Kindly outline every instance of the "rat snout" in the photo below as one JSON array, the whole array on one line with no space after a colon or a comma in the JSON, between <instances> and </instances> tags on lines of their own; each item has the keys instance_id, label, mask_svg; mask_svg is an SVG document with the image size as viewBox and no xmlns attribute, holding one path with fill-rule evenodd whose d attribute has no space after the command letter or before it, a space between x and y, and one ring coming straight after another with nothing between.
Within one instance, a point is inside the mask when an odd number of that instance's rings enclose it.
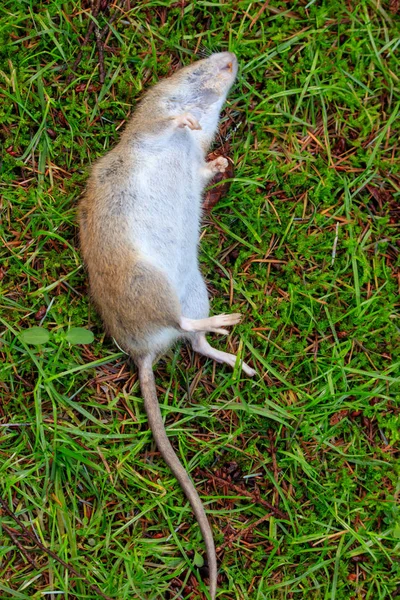
<instances>
[{"instance_id":1,"label":"rat snout","mask_svg":"<svg viewBox=\"0 0 400 600\"><path fill-rule=\"evenodd\" d=\"M224 71L235 75L237 70L237 59L234 53L230 52L223 52L212 55L220 71Z\"/></svg>"}]
</instances>

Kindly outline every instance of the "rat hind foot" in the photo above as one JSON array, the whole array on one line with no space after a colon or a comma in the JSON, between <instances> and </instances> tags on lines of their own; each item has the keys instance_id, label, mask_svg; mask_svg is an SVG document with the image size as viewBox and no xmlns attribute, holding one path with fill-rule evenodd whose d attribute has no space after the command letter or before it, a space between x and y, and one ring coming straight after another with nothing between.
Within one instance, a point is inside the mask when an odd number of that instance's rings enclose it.
<instances>
[{"instance_id":1,"label":"rat hind foot","mask_svg":"<svg viewBox=\"0 0 400 600\"><path fill-rule=\"evenodd\" d=\"M203 319L190 319L182 316L179 323L181 330L188 332L214 332L226 335L230 332L223 327L235 325L240 322L242 316L238 313L237 313L227 315L223 314Z\"/></svg>"},{"instance_id":2,"label":"rat hind foot","mask_svg":"<svg viewBox=\"0 0 400 600\"><path fill-rule=\"evenodd\" d=\"M236 363L237 357L234 355L213 348L207 341L204 334L197 334L192 340L192 346L195 351L219 363L223 363L227 364L234 369ZM257 372L244 362L240 360L240 365L245 374L251 377L253 377Z\"/></svg>"}]
</instances>

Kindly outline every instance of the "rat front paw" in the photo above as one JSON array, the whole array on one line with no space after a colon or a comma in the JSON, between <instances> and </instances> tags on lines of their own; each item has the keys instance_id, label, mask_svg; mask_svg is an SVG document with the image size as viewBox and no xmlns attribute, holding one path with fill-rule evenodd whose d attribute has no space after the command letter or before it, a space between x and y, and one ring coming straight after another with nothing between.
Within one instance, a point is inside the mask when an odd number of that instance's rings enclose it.
<instances>
[{"instance_id":1,"label":"rat front paw","mask_svg":"<svg viewBox=\"0 0 400 600\"><path fill-rule=\"evenodd\" d=\"M226 170L228 166L228 161L225 157L219 156L219 157L212 161L208 163L207 164L207 168L213 172L214 173L224 173Z\"/></svg>"},{"instance_id":2,"label":"rat front paw","mask_svg":"<svg viewBox=\"0 0 400 600\"><path fill-rule=\"evenodd\" d=\"M175 120L178 127L181 128L187 127L192 130L200 130L202 129L198 121L192 114L188 113L184 113L184 114L178 116Z\"/></svg>"}]
</instances>

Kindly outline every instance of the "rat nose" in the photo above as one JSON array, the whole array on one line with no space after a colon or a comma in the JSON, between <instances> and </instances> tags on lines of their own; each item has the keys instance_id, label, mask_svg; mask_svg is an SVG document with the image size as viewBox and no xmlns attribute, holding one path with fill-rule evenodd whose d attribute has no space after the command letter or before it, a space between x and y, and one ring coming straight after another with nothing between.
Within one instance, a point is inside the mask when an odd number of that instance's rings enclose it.
<instances>
[{"instance_id":1,"label":"rat nose","mask_svg":"<svg viewBox=\"0 0 400 600\"><path fill-rule=\"evenodd\" d=\"M229 64L233 69L237 64L237 59L235 54L231 52L227 53L228 55L229 53Z\"/></svg>"}]
</instances>

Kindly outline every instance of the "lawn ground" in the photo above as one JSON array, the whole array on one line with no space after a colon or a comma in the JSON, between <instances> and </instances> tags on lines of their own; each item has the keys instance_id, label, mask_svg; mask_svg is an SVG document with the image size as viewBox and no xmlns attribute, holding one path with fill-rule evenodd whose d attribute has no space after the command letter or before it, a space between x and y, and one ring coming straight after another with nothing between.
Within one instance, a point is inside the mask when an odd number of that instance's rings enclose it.
<instances>
[{"instance_id":1,"label":"lawn ground","mask_svg":"<svg viewBox=\"0 0 400 600\"><path fill-rule=\"evenodd\" d=\"M246 318L228 337L213 340L219 348L237 351L259 372L253 381L177 346L156 368L158 392L170 439L192 476L206 506L218 549L220 599L382 600L400 597L399 420L398 270L399 230L399 2L379 0L168 2L25 0L5 0L0 7L1 276L0 455L0 598L49 599L141 599L204 598L206 570L200 533L181 491L155 449L147 425L136 374L108 337L88 299L87 279L77 244L76 207L92 162L113 146L144 90L196 56L229 49L237 53L241 71L225 108L214 150L231 158L233 166L230 188L222 195L214 188L214 206L205 212L200 261L211 291L213 312L241 311ZM73 344L72 327L89 328L95 339L86 345ZM25 332L36 325L46 330L42 345L33 345ZM59 562L49 551L81 573Z\"/></svg>"}]
</instances>

